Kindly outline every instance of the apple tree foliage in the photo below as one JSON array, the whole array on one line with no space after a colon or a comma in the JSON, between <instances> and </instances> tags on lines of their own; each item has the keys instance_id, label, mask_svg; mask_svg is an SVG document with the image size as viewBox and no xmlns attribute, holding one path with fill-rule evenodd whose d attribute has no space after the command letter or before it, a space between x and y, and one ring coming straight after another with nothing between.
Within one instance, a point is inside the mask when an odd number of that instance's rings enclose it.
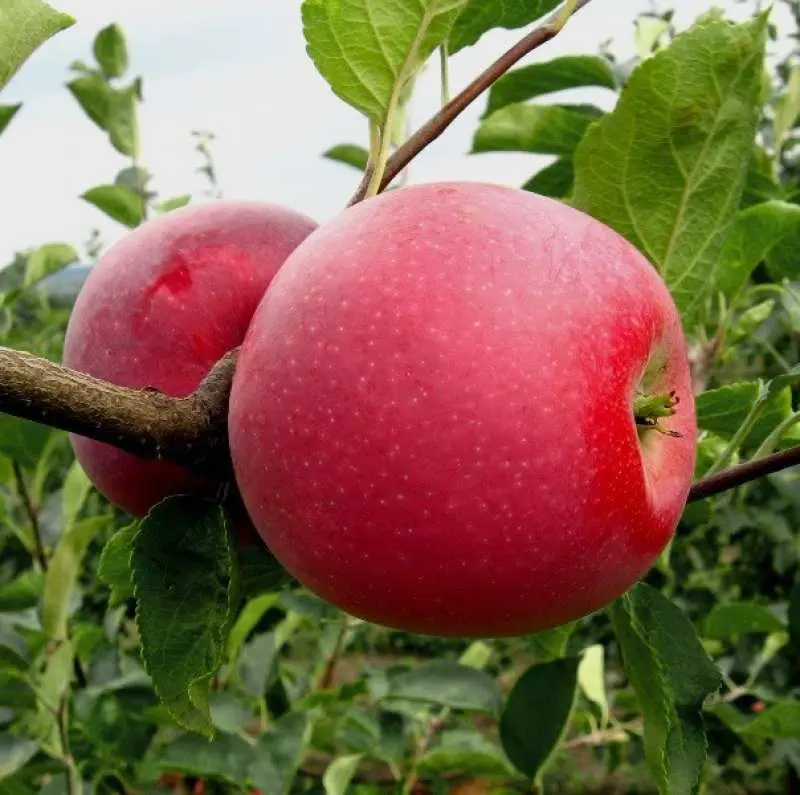
<instances>
[{"instance_id":1,"label":"apple tree foliage","mask_svg":"<svg viewBox=\"0 0 800 795\"><path fill-rule=\"evenodd\" d=\"M533 637L471 643L416 637L355 621L298 587L263 548L238 544L218 504L174 497L134 524L94 492L60 431L0 414L0 790L7 793L206 792L316 793L589 791L604 780L626 792L713 793L798 791L800 765L800 475L792 469L688 506L674 541L645 580L601 613ZM611 48L548 59L547 46L502 76L485 95L471 154L511 152L550 156L547 167L520 176L519 185L578 206L623 234L657 266L676 300L692 350L698 405L698 478L800 442L800 68L786 50L800 29L800 2L786 0L776 9L794 19L796 31L777 30L770 13L754 8L747 21L732 23L721 10L698 8L694 24L678 31L669 10L618 22L617 39L634 31L637 56L620 62ZM403 140L405 111L422 67L472 46L493 28L525 31L559 6L550 0L304 0L301 13L309 56L334 93L365 117L365 141L335 143L324 156L359 171L386 159ZM90 58L71 63L66 89L124 162L117 176L82 193L81 199L128 229L197 197L160 195L140 160L138 124L143 79L130 75L125 33L114 24L97 33ZM81 243L45 242L20 253L0 274L0 342L60 361L64 329L81 272L67 266L95 259L105 246L96 233ZM0 0L0 89L36 48L73 21L39 0ZM209 133L196 133L196 148L213 197L219 195ZM25 106L0 103L0 133ZM590 88L597 104L577 103L571 93ZM577 5L568 1L561 9L563 22Z\"/></svg>"}]
</instances>

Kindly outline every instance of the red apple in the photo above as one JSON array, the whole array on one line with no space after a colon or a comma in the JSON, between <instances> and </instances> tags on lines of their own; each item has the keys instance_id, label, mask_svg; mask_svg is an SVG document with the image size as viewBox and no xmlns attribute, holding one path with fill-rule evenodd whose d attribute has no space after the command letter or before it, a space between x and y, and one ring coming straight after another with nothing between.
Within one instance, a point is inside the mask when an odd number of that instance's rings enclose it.
<instances>
[{"instance_id":1,"label":"red apple","mask_svg":"<svg viewBox=\"0 0 800 795\"><path fill-rule=\"evenodd\" d=\"M317 226L312 220L289 209L257 202L217 201L180 209L143 224L108 250L94 266L75 303L66 333L64 362L67 366L120 385L136 388L150 386L174 397L188 396L223 355L240 344L259 301L284 260ZM138 458L111 446L80 437L70 437L78 460L95 486L112 502L136 516L143 516L156 503L170 495L207 487L207 482L174 463Z\"/></svg>"},{"instance_id":2,"label":"red apple","mask_svg":"<svg viewBox=\"0 0 800 795\"><path fill-rule=\"evenodd\" d=\"M671 537L685 503L694 467L696 424L684 338L674 302L654 267L630 244L607 226L561 203L519 190L473 182L409 187L363 202L318 229L286 262L256 312L241 351L230 400L229 429L235 477L252 520L274 554L302 584L354 616L405 630L447 636L504 636L535 632L587 615L619 596L648 570ZM666 396L674 391L680 403L653 427L638 427L634 414L635 395Z\"/></svg>"}]
</instances>

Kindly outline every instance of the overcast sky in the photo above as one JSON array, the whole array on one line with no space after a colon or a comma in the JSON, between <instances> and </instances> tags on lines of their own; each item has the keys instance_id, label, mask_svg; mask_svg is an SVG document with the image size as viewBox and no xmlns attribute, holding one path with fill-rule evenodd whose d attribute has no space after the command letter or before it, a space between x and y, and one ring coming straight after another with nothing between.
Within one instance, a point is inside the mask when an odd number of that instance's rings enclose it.
<instances>
[{"instance_id":1,"label":"overcast sky","mask_svg":"<svg viewBox=\"0 0 800 795\"><path fill-rule=\"evenodd\" d=\"M25 105L0 139L0 264L9 260L13 251L59 239L80 246L95 226L109 243L126 231L77 197L91 186L110 181L127 160L113 150L99 129L89 122L64 87L73 59L90 60L92 38L100 28L114 21L122 26L128 39L132 73L143 76L145 101L141 108L142 164L155 175L155 187L166 196L204 189L195 171L200 162L189 131L208 128L217 136L214 150L221 186L226 197L262 199L286 204L324 221L345 204L359 176L354 171L319 157L331 145L342 142L364 143L366 128L363 118L333 95L305 53L298 0L52 0L53 5L74 15L78 24L57 36L32 57L2 93L3 104L22 101ZM411 180L478 179L520 185L546 161L532 156L505 154L466 156L483 103L479 101L443 138L414 163ZM649 7L648 0L596 0L571 21L564 33L528 59L543 60L565 53L594 53L602 40L614 38L616 54L630 55L635 14ZM453 90L466 83L520 34L495 32L453 59L451 75ZM422 79L413 101L412 118L415 127L435 110L439 95L435 69ZM713 4L694 0L672 0L683 25ZM608 106L606 92L598 91L578 96ZM734 8L732 0L714 4Z\"/></svg>"}]
</instances>

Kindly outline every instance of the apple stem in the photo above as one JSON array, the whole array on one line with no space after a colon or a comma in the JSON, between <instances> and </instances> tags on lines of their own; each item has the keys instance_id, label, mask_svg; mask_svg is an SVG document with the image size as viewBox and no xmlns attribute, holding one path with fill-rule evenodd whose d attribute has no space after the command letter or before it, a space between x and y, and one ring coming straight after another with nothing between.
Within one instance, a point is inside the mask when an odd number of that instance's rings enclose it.
<instances>
[{"instance_id":1,"label":"apple stem","mask_svg":"<svg viewBox=\"0 0 800 795\"><path fill-rule=\"evenodd\" d=\"M682 435L678 432L664 428L659 422L663 418L673 416L676 412L676 406L681 401L673 389L670 393L661 393L653 395L637 394L634 400L634 416L636 424L644 429L654 430L664 435L677 438Z\"/></svg>"}]
</instances>

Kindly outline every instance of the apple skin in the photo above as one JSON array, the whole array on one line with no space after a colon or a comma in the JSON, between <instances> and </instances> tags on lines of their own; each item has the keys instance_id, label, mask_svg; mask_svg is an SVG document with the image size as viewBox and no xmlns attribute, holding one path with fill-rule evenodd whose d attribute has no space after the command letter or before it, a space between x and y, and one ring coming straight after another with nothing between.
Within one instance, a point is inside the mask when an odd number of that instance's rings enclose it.
<instances>
[{"instance_id":1,"label":"apple skin","mask_svg":"<svg viewBox=\"0 0 800 795\"><path fill-rule=\"evenodd\" d=\"M235 476L250 517L273 553L302 584L352 615L406 631L444 636L497 637L537 632L589 614L618 597L646 573L668 542L683 511L695 464L696 422L686 347L674 302L656 270L634 247L607 226L562 203L520 190L478 183L443 183L405 188L362 202L319 228L290 256L258 308L241 350L231 394L229 429ZM647 394L677 392L677 412L660 424L683 435L675 439L650 429L638 436L632 400L643 373Z\"/></svg>"},{"instance_id":2,"label":"apple skin","mask_svg":"<svg viewBox=\"0 0 800 795\"><path fill-rule=\"evenodd\" d=\"M190 395L221 356L240 344L262 295L289 254L317 227L314 221L292 210L263 202L213 201L176 210L141 225L109 249L92 269L73 307L66 334L63 362L67 367L131 388L153 387L173 397ZM96 488L117 506L136 516L144 516L154 504L170 495L191 492L214 485L172 462L143 459L102 443L72 435L71 440L77 458Z\"/></svg>"}]
</instances>

